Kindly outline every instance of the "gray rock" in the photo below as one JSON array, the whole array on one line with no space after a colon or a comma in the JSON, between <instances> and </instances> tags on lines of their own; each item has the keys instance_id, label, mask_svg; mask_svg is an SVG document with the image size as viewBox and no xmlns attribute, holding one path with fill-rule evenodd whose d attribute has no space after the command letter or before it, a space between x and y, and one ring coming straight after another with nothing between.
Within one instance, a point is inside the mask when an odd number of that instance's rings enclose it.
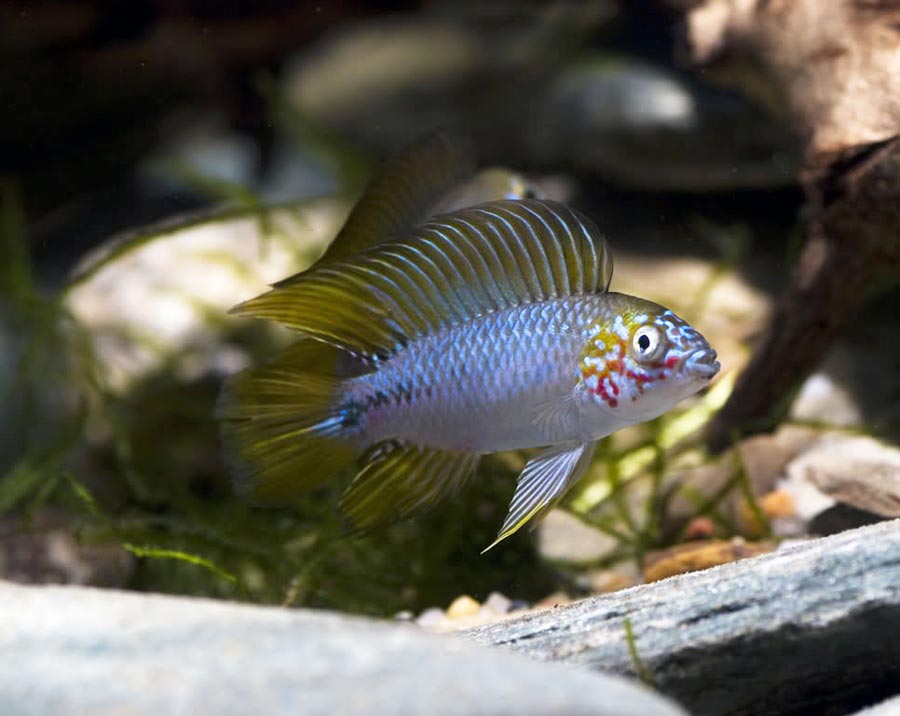
<instances>
[{"instance_id":1,"label":"gray rock","mask_svg":"<svg viewBox=\"0 0 900 716\"><path fill-rule=\"evenodd\" d=\"M866 436L831 433L824 436L786 467L787 478L782 487L794 496L798 512L801 516L812 517L819 513L822 507L835 502L888 518L900 517L900 448L886 444ZM808 507L801 498L810 491L818 492L819 500L811 499Z\"/></svg>"},{"instance_id":2,"label":"gray rock","mask_svg":"<svg viewBox=\"0 0 900 716\"><path fill-rule=\"evenodd\" d=\"M878 704L864 709L858 712L856 712L851 716L900 716L900 695L888 699Z\"/></svg>"},{"instance_id":3,"label":"gray rock","mask_svg":"<svg viewBox=\"0 0 900 716\"><path fill-rule=\"evenodd\" d=\"M770 117L726 90L690 82L668 70L631 57L596 51L584 53L552 78L544 95L533 101L535 109L523 119L529 152L545 162L566 162L579 169L596 172L626 186L673 191L710 191L795 184L799 157L795 140Z\"/></svg>"},{"instance_id":4,"label":"gray rock","mask_svg":"<svg viewBox=\"0 0 900 716\"><path fill-rule=\"evenodd\" d=\"M539 664L521 657L476 646L454 638L429 635L413 626L383 623L325 613L245 606L204 600L143 595L69 587L24 587L0 582L0 712L5 716L41 716L45 714L138 716L196 714L462 714L597 714L607 716L677 716L685 712L645 689L621 679L551 664Z\"/></svg>"},{"instance_id":5,"label":"gray rock","mask_svg":"<svg viewBox=\"0 0 900 716\"><path fill-rule=\"evenodd\" d=\"M558 661L624 675L635 674L625 635L624 619L631 619L638 657L660 690L676 699L697 715L797 714L846 713L859 705L861 696L872 701L895 694L900 680L900 521L894 520L783 549L771 554L590 599L564 607L463 632L478 643L503 646L541 660Z\"/></svg>"}]
</instances>

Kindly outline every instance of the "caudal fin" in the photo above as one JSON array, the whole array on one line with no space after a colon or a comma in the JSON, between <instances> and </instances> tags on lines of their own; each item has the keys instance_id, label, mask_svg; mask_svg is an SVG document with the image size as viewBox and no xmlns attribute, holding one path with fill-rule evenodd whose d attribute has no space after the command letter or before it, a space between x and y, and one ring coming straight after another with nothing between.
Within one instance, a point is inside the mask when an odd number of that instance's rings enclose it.
<instances>
[{"instance_id":1,"label":"caudal fin","mask_svg":"<svg viewBox=\"0 0 900 716\"><path fill-rule=\"evenodd\" d=\"M282 501L317 487L333 474L350 464L359 452L352 419L345 406L341 379L335 376L335 368L341 360L340 351L315 341L303 340L269 364L256 369L246 370L226 380L217 405L216 416L221 422L221 435L226 459L234 475L238 489L264 501Z\"/></svg>"}]
</instances>

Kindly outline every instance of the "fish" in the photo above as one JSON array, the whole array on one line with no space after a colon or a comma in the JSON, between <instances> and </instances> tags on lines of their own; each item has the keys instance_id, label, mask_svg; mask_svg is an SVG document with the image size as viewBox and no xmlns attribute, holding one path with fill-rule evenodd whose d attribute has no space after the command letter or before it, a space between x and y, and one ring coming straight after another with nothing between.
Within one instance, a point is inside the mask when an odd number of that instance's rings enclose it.
<instances>
[{"instance_id":1,"label":"fish","mask_svg":"<svg viewBox=\"0 0 900 716\"><path fill-rule=\"evenodd\" d=\"M226 459L241 490L262 501L282 501L320 486L330 478L352 468L356 473L339 502L351 528L364 531L418 515L459 492L476 474L481 457L494 452L540 448L521 471L506 517L489 549L547 513L589 469L598 440L622 428L657 417L707 385L720 369L715 352L696 329L665 307L644 299L609 291L613 264L604 235L592 219L570 206L546 199L496 199L429 218L402 235L373 232L366 246L355 238L352 253L339 245L314 266L232 309L233 314L278 322L298 332L300 340L269 363L226 379L217 407Z\"/></svg>"},{"instance_id":2,"label":"fish","mask_svg":"<svg viewBox=\"0 0 900 716\"><path fill-rule=\"evenodd\" d=\"M488 167L477 171L474 148L469 137L456 131L439 130L423 134L386 161L348 217L344 225L318 262L333 261L352 256L365 247L403 237L428 217L435 214L446 213L480 203L500 199L543 198L540 190L521 174L505 167Z\"/></svg>"}]
</instances>

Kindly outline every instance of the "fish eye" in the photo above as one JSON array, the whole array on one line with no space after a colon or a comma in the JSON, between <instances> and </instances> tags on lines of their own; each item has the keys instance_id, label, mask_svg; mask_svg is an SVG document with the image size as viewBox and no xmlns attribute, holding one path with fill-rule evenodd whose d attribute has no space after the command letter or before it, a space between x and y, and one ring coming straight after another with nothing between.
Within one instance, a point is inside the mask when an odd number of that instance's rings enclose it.
<instances>
[{"instance_id":1,"label":"fish eye","mask_svg":"<svg viewBox=\"0 0 900 716\"><path fill-rule=\"evenodd\" d=\"M634 334L632 341L632 349L637 359L642 362L647 362L655 360L660 356L664 348L662 337L659 329L652 325L650 326L641 326Z\"/></svg>"}]
</instances>

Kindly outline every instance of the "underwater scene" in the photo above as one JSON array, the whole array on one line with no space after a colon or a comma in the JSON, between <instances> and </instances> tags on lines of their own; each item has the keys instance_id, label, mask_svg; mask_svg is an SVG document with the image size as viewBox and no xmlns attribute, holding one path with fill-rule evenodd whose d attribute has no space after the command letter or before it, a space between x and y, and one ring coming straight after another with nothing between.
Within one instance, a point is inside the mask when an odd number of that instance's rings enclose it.
<instances>
[{"instance_id":1,"label":"underwater scene","mask_svg":"<svg viewBox=\"0 0 900 716\"><path fill-rule=\"evenodd\" d=\"M0 0L0 372L0 702L2 713L287 713L856 714L900 713L900 180L900 5L858 0L493 0L264 2ZM184 658L185 673L158 677L168 660Z\"/></svg>"}]
</instances>

